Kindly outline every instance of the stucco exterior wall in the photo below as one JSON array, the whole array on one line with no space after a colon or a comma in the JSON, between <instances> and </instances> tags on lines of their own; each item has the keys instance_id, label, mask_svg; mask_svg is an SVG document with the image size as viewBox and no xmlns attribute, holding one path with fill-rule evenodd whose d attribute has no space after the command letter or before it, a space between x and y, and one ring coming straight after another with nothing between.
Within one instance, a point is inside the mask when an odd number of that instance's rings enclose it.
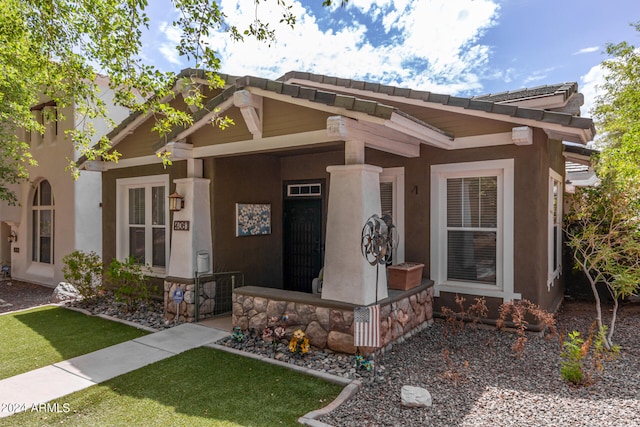
<instances>
[{"instance_id":1,"label":"stucco exterior wall","mask_svg":"<svg viewBox=\"0 0 640 427\"><path fill-rule=\"evenodd\" d=\"M102 242L102 255L104 263L108 265L112 259L116 257L116 183L117 179L124 178L169 174L170 184L169 193L173 192L175 188L172 180L186 177L187 166L185 161L175 161L172 165L165 168L160 164L140 166L129 168L113 169L103 173L102 182L102 198L103 202L102 213L102 232L105 237ZM170 214L170 224L172 219L172 214Z\"/></svg>"},{"instance_id":2,"label":"stucco exterior wall","mask_svg":"<svg viewBox=\"0 0 640 427\"><path fill-rule=\"evenodd\" d=\"M282 204L280 162L279 157L268 155L251 155L216 159L213 164L206 162L205 178L210 178L212 182L212 198L213 212L212 223L213 245L213 263L214 271L243 271L245 284L253 284L270 287L282 287ZM271 203L271 235L236 237L236 203Z\"/></svg>"}]
</instances>

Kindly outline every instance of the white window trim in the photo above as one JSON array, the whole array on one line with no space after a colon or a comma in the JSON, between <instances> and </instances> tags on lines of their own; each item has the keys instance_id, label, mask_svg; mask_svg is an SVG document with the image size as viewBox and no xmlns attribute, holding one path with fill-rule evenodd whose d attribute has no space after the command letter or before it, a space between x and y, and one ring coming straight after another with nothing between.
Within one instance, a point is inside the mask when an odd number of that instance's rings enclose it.
<instances>
[{"instance_id":1,"label":"white window trim","mask_svg":"<svg viewBox=\"0 0 640 427\"><path fill-rule=\"evenodd\" d=\"M501 298L505 301L521 299L521 294L514 293L514 159L503 159L498 160L458 163L435 165L431 166L431 227L430 250L431 279L434 283L435 296L439 296L440 292L450 292ZM446 193L447 178L477 177L479 176L498 176L498 230L496 238L496 285L491 285L447 280Z\"/></svg>"},{"instance_id":2,"label":"white window trim","mask_svg":"<svg viewBox=\"0 0 640 427\"><path fill-rule=\"evenodd\" d=\"M560 276L562 269L562 219L563 191L564 189L562 176L553 170L549 168L548 201L548 272L547 287L549 292L555 280ZM558 221L558 237L556 242L557 264L554 266L553 258L554 250L553 246L554 242L554 216L553 205L554 199L553 189L554 181L558 183L558 199L556 207Z\"/></svg>"},{"instance_id":3,"label":"white window trim","mask_svg":"<svg viewBox=\"0 0 640 427\"><path fill-rule=\"evenodd\" d=\"M393 251L393 258L394 264L402 264L405 260L405 173L405 167L396 167L394 168L384 168L380 176L380 182L391 182L393 187L393 222L396 228L398 235L398 245Z\"/></svg>"},{"instance_id":4,"label":"white window trim","mask_svg":"<svg viewBox=\"0 0 640 427\"><path fill-rule=\"evenodd\" d=\"M129 203L128 190L131 188L137 188L143 186L164 186L167 198L169 194L169 175L156 175L150 176L116 179L116 258L120 261L125 261L129 253L128 222ZM166 276L166 271L169 265L170 253L170 214L167 200L165 204L166 231L165 240L165 268L155 267L151 267L151 276L162 277ZM145 253L151 254L152 249L147 242L145 248Z\"/></svg>"}]
</instances>

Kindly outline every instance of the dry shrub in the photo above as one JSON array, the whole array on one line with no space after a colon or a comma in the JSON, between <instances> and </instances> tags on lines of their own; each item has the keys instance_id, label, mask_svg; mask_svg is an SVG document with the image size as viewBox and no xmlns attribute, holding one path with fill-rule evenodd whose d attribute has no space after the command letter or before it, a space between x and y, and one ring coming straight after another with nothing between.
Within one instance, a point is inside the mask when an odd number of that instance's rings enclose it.
<instances>
[{"instance_id":1,"label":"dry shrub","mask_svg":"<svg viewBox=\"0 0 640 427\"><path fill-rule=\"evenodd\" d=\"M517 333L518 337L512 348L517 357L521 357L524 352L527 339L525 332L529 323L526 319L527 316L534 317L542 327L542 332L548 339L557 335L556 322L555 316L537 305L527 300L520 300L503 303L500 307L498 319L496 325L498 329L505 329L506 322L510 321Z\"/></svg>"},{"instance_id":2,"label":"dry shrub","mask_svg":"<svg viewBox=\"0 0 640 427\"><path fill-rule=\"evenodd\" d=\"M453 336L464 329L465 322L469 322L474 325L475 325L488 316L488 310L486 305L486 301L484 297L474 299L474 303L465 308L464 304L467 299L456 294L455 298L455 302L458 308L457 311L444 306L441 308L441 312L445 319L445 327L443 328L443 332L447 337L450 331Z\"/></svg>"}]
</instances>

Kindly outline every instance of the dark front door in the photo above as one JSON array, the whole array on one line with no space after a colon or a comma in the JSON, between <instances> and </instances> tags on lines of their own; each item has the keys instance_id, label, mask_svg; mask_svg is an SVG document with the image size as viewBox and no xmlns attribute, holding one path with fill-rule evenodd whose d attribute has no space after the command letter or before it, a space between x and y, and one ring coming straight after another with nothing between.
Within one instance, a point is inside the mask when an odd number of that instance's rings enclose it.
<instances>
[{"instance_id":1,"label":"dark front door","mask_svg":"<svg viewBox=\"0 0 640 427\"><path fill-rule=\"evenodd\" d=\"M284 288L288 290L307 292L312 292L312 280L317 277L322 265L322 199L290 199L284 201L284 272Z\"/></svg>"}]
</instances>

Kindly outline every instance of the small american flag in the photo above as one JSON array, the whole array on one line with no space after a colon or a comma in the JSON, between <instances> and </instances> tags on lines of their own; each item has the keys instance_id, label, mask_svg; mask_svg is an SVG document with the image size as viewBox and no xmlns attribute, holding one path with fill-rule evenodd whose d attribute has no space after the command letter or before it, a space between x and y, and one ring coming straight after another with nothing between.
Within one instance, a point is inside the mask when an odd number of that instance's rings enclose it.
<instances>
[{"instance_id":1,"label":"small american flag","mask_svg":"<svg viewBox=\"0 0 640 427\"><path fill-rule=\"evenodd\" d=\"M371 305L373 306L359 307L354 307L354 346L359 347L373 347L378 348L380 345L380 305Z\"/></svg>"}]
</instances>

